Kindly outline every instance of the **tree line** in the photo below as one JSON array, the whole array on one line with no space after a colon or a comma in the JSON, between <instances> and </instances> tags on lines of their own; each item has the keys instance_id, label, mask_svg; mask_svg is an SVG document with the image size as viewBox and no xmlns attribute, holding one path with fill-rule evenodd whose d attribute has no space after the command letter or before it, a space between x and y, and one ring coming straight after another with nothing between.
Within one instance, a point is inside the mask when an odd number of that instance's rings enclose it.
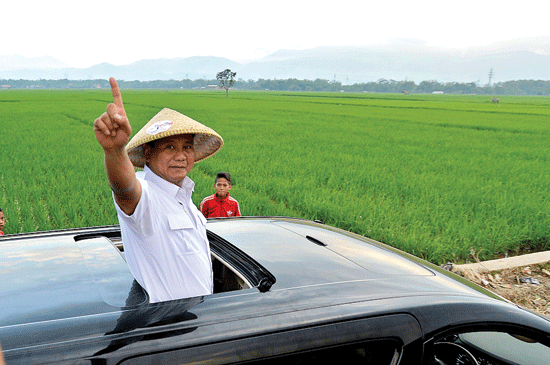
<instances>
[{"instance_id":1,"label":"tree line","mask_svg":"<svg viewBox=\"0 0 550 365\"><path fill-rule=\"evenodd\" d=\"M233 89L238 90L302 91L351 92L431 93L440 92L448 94L512 95L550 95L550 80L518 80L494 83L493 85L479 85L473 82L468 83L450 82L442 83L434 80L417 83L410 81L398 81L390 79L380 79L376 81L349 85L343 84L339 82L322 79L312 80L286 79L273 79L245 80L239 79L234 82ZM70 80L66 79L54 80L0 80L1 89L105 89L110 87L108 81L104 79L86 80ZM183 80L129 81L122 80L118 82L122 88L135 89L213 89L219 87L219 80L213 79L209 80L203 79L193 80L185 79Z\"/></svg>"}]
</instances>

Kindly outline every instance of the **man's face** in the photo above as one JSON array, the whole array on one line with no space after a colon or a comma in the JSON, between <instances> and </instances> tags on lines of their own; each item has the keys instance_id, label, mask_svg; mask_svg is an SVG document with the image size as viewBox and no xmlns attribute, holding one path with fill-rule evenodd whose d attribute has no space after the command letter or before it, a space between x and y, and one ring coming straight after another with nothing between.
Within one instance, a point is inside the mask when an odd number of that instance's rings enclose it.
<instances>
[{"instance_id":1,"label":"man's face","mask_svg":"<svg viewBox=\"0 0 550 365\"><path fill-rule=\"evenodd\" d=\"M218 198L224 199L228 194L232 187L228 180L224 178L218 178L214 186L216 191L216 196L217 194Z\"/></svg>"},{"instance_id":2,"label":"man's face","mask_svg":"<svg viewBox=\"0 0 550 365\"><path fill-rule=\"evenodd\" d=\"M2 230L4 228L5 224L5 217L3 212L0 212L0 230Z\"/></svg>"},{"instance_id":3,"label":"man's face","mask_svg":"<svg viewBox=\"0 0 550 365\"><path fill-rule=\"evenodd\" d=\"M168 181L181 187L183 181L194 165L195 156L194 143L194 135L175 135L155 141L154 149L148 145L143 145L144 154L148 167L159 176Z\"/></svg>"}]
</instances>

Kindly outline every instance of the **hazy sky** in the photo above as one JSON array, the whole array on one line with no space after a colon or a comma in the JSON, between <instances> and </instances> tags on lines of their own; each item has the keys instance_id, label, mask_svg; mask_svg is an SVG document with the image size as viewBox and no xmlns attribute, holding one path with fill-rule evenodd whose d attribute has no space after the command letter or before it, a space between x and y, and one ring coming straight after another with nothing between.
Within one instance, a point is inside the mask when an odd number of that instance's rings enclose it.
<instances>
[{"instance_id":1,"label":"hazy sky","mask_svg":"<svg viewBox=\"0 0 550 365\"><path fill-rule=\"evenodd\" d=\"M47 1L9 0L2 4L0 55L20 54L26 57L52 56L73 67L85 67L104 62L118 65L131 63L141 59L171 58L197 56L219 56L239 61L263 56L278 49L304 49L319 46L354 45L367 45L383 43L393 38L413 38L423 40L428 44L453 48L489 44L495 41L550 35L545 1L525 0L515 4L505 1L465 0L452 2L439 0L393 1L378 1L374 4L360 0L342 0L329 2L292 0L264 1L255 0L211 1L167 0L131 1L103 0L81 1L51 0Z\"/></svg>"}]
</instances>

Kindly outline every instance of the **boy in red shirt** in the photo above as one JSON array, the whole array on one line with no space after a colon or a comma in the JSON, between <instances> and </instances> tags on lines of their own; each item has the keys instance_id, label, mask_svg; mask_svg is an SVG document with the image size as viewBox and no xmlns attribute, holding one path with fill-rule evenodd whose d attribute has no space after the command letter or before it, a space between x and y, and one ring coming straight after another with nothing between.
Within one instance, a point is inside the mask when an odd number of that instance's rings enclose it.
<instances>
[{"instance_id":1,"label":"boy in red shirt","mask_svg":"<svg viewBox=\"0 0 550 365\"><path fill-rule=\"evenodd\" d=\"M206 218L217 217L222 217L241 216L239 204L235 199L230 196L229 192L232 187L230 174L225 172L219 172L216 177L214 186L216 191L216 193L203 199L199 207L200 210Z\"/></svg>"}]
</instances>

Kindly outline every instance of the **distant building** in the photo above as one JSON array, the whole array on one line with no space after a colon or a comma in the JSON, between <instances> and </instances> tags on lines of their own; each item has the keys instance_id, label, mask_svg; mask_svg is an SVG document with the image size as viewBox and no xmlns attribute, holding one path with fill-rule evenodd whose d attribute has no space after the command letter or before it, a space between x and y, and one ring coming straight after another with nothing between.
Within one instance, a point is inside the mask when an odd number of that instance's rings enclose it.
<instances>
[{"instance_id":1,"label":"distant building","mask_svg":"<svg viewBox=\"0 0 550 365\"><path fill-rule=\"evenodd\" d=\"M12 87L9 85L1 85L1 88L4 89L9 89Z\"/></svg>"}]
</instances>

